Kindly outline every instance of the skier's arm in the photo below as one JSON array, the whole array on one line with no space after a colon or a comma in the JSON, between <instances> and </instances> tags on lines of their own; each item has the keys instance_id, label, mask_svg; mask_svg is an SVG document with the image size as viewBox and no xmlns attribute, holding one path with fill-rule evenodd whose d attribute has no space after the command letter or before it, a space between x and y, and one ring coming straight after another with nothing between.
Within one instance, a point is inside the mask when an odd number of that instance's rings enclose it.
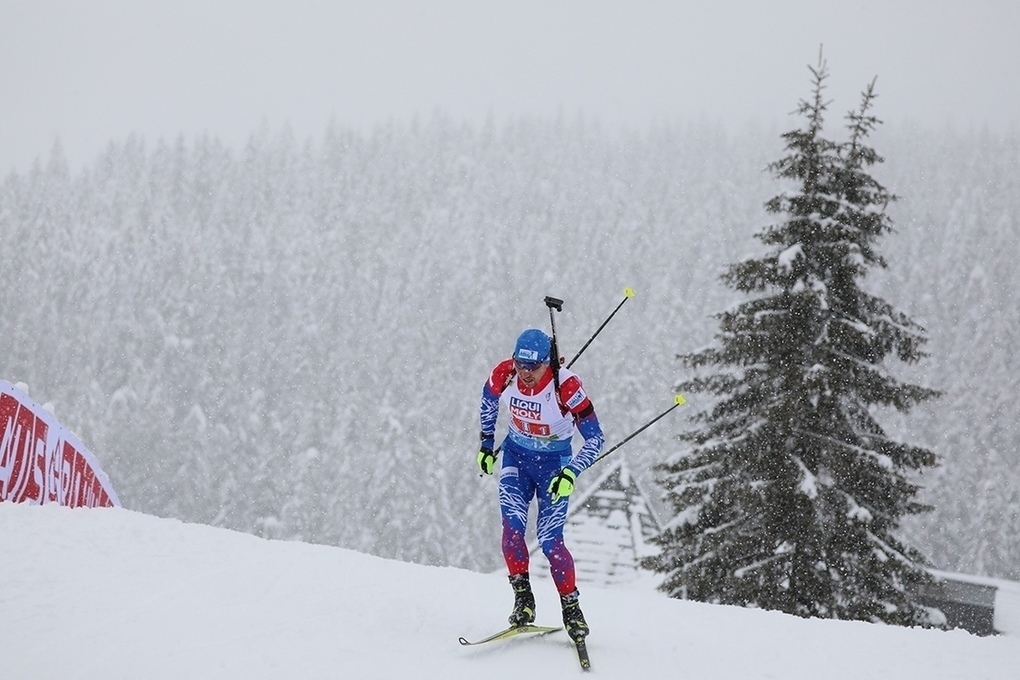
<instances>
[{"instance_id":1,"label":"skier's arm","mask_svg":"<svg viewBox=\"0 0 1020 680\"><path fill-rule=\"evenodd\" d=\"M501 362L492 370L482 390L479 412L480 416L480 427L481 449L494 450L494 438L499 409L499 400L502 393L514 376L514 368L512 359L508 359Z\"/></svg>"},{"instance_id":2,"label":"skier's arm","mask_svg":"<svg viewBox=\"0 0 1020 680\"><path fill-rule=\"evenodd\" d=\"M584 444L572 457L568 466L579 474L592 465L604 447L604 436L597 416L592 406L590 412L577 420L576 425L578 431L584 439Z\"/></svg>"},{"instance_id":3,"label":"skier's arm","mask_svg":"<svg viewBox=\"0 0 1020 680\"><path fill-rule=\"evenodd\" d=\"M571 375L561 386L561 400L574 416L576 429L584 439L584 444L572 457L567 466L575 473L579 474L591 466L602 450L604 443L604 436L594 406L584 391L579 378Z\"/></svg>"},{"instance_id":4,"label":"skier's arm","mask_svg":"<svg viewBox=\"0 0 1020 680\"><path fill-rule=\"evenodd\" d=\"M557 503L563 498L568 497L573 493L577 476L593 464L603 446L604 439L599 422L593 407L589 402L588 406L582 409L576 415L575 425L586 441L579 450L572 456L570 461L551 481L548 488L553 503Z\"/></svg>"},{"instance_id":5,"label":"skier's arm","mask_svg":"<svg viewBox=\"0 0 1020 680\"><path fill-rule=\"evenodd\" d=\"M492 392L488 382L483 386L480 404L480 430L481 448L492 451L494 447L494 438L499 409L499 395Z\"/></svg>"}]
</instances>

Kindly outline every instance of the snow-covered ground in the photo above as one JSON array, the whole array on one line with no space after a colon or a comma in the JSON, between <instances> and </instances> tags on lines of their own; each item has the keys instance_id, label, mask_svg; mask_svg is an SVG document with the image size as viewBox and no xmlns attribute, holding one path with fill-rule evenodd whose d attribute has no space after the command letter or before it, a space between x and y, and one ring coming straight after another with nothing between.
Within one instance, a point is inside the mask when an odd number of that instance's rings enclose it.
<instances>
[{"instance_id":1,"label":"snow-covered ground","mask_svg":"<svg viewBox=\"0 0 1020 680\"><path fill-rule=\"evenodd\" d=\"M512 599L503 576L395 562L332 547L264 540L250 535L153 517L121 509L73 510L61 507L0 503L0 677L7 679L204 679L428 678L484 680L570 677L580 671L564 633L469 648L458 645L457 637L479 638L502 627ZM1020 639L1012 635L982 638L960 631L944 632L825 620L806 620L777 613L672 600L643 590L605 590L586 588L581 599L592 629L589 646L595 676L618 678L837 680L842 679L1016 679L1020 670ZM558 623L558 606L549 581L537 581L539 623Z\"/></svg>"}]
</instances>

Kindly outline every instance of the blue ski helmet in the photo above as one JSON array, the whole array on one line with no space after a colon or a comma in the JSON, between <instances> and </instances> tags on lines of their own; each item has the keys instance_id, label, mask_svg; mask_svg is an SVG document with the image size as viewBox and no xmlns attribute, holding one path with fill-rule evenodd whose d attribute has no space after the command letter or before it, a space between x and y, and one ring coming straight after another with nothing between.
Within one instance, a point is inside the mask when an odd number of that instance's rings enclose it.
<instances>
[{"instance_id":1,"label":"blue ski helmet","mask_svg":"<svg viewBox=\"0 0 1020 680\"><path fill-rule=\"evenodd\" d=\"M537 363L543 363L549 361L551 352L551 338L539 329L528 329L518 337L513 356L515 360L528 364Z\"/></svg>"}]
</instances>

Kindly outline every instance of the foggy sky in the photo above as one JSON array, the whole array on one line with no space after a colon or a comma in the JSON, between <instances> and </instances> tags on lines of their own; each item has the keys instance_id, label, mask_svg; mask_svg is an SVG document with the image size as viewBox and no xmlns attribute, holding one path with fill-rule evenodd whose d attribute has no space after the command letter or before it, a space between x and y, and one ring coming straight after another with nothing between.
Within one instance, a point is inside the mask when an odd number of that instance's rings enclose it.
<instances>
[{"instance_id":1,"label":"foggy sky","mask_svg":"<svg viewBox=\"0 0 1020 680\"><path fill-rule=\"evenodd\" d=\"M522 115L575 117L580 114L607 127L642 127L653 121L720 121L731 127L754 121L787 125L798 100L809 95L808 64L815 64L822 43L829 66L833 119L857 105L860 91L878 75L876 112L886 123L1015 129L1020 118L1020 3L1013 0L870 0L832 2L823 0L625 0L419 0L287 0L0 0L0 177L47 156L58 137L72 168L91 161L110 142L137 132L149 143L208 133L237 146L264 123L274 128L289 123L298 138L320 137L329 121L365 129L383 121L430 117L436 110L471 122Z\"/></svg>"}]
</instances>

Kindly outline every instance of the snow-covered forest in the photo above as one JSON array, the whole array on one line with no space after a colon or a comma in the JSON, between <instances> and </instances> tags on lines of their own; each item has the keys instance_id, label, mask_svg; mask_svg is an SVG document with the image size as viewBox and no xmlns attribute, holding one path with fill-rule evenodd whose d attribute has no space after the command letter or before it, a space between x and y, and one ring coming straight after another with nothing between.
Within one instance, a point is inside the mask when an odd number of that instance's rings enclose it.
<instances>
[{"instance_id":1,"label":"snow-covered forest","mask_svg":"<svg viewBox=\"0 0 1020 680\"><path fill-rule=\"evenodd\" d=\"M520 119L474 126L439 115L412 125L380 125L369 134L333 127L316 140L297 139L288 130L261 129L240 149L207 137L161 142L118 140L83 171L70 172L59 147L27 173L9 174L0 187L0 229L4 235L0 378L24 382L94 451L129 509L271 536L326 543L409 561L481 569L500 566L495 486L475 473L479 389L491 365L508 354L520 329L549 324L544 294L567 301L556 323L562 353L570 358L620 300L625 285L637 293L575 365L595 403L611 446L669 405L682 374L676 356L710 343L717 313L737 299L717 280L724 267L758 247L752 236L767 220L763 204L778 188L764 167L781 152L780 129L749 128L737 134L707 125L660 126L641 133L611 133L584 119ZM1020 358L1020 270L1020 135L916 129L888 124L871 141L886 161L874 175L901 199L889 207L897 233L878 244L889 265L864 283L928 329L930 359L892 371L945 394L906 416L892 412L879 418L893 433L938 452L943 465L920 481L933 511L904 525L905 538L943 569L1020 579ZM683 408L619 451L643 477L677 448Z\"/></svg>"}]
</instances>

